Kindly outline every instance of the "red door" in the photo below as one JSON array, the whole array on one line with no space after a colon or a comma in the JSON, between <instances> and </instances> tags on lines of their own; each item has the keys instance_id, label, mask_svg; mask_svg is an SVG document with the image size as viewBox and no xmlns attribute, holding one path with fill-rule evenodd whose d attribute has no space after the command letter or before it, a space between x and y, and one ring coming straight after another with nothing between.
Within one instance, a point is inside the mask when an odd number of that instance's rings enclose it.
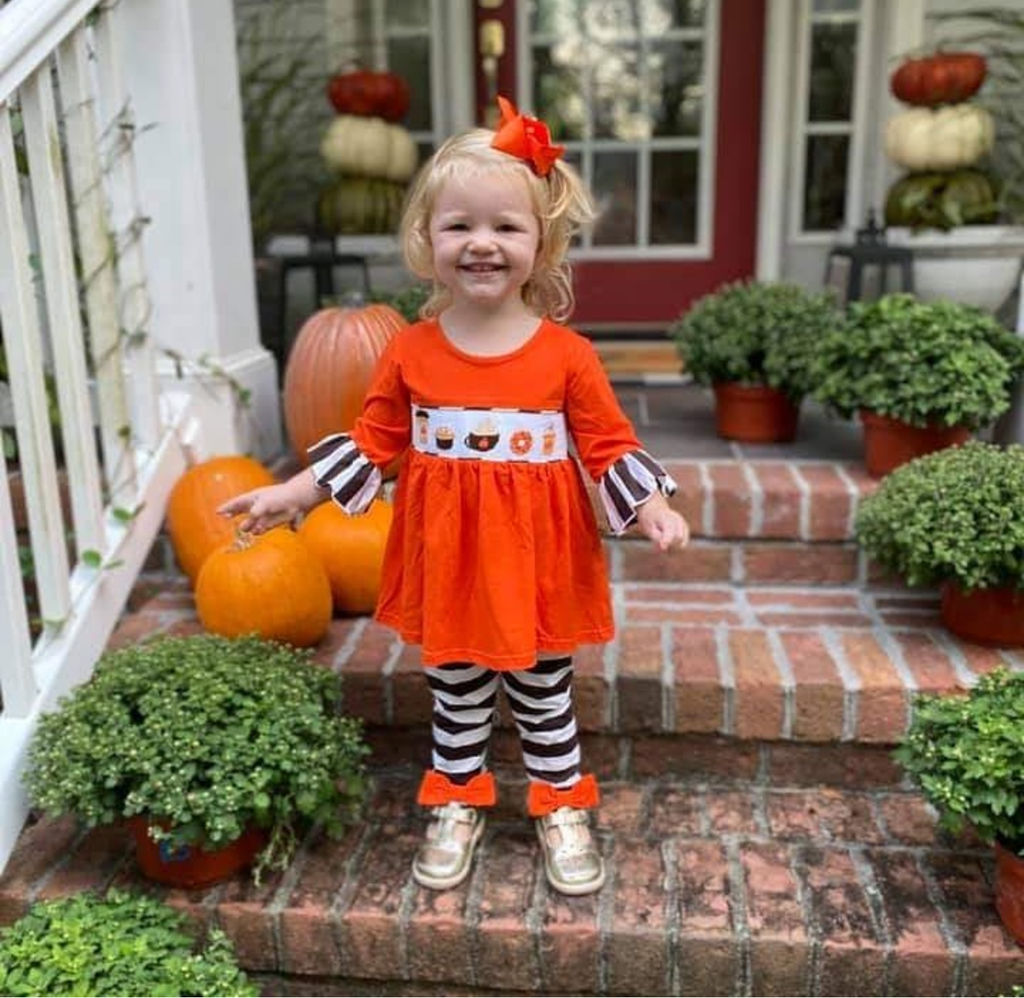
<instances>
[{"instance_id":1,"label":"red door","mask_svg":"<svg viewBox=\"0 0 1024 998\"><path fill-rule=\"evenodd\" d=\"M496 7L474 4L477 39L494 38L494 25L481 28L484 21L501 21L505 52L490 63L478 52L476 89L479 121L483 121L496 91L517 96L523 109L543 116L604 204L605 214L590 244L581 245L573 256L577 306L572 322L586 328L665 327L695 299L725 282L751 276L755 266L764 0L699 0L669 4L592 0L577 0L577 5L534 0L525 13L526 0L507 0ZM667 107L671 90L673 107L693 106L693 114L676 113L680 135L654 112L646 124L644 108ZM699 68L692 80L680 79L679 66L689 58ZM665 231L674 213L681 217L677 236ZM575 120L561 121L559 108L572 107ZM634 142L618 140L632 128L638 134ZM631 104L635 91L645 89L647 96ZM652 9L659 19L642 26ZM687 121L698 121L689 139ZM602 238L602 223L611 234Z\"/></svg>"}]
</instances>

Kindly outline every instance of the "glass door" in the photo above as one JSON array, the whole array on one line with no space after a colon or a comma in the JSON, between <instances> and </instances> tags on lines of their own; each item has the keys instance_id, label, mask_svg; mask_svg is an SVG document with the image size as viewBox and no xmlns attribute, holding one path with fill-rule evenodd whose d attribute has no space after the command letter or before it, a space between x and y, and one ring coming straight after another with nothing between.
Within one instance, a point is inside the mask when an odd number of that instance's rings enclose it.
<instances>
[{"instance_id":1,"label":"glass door","mask_svg":"<svg viewBox=\"0 0 1024 998\"><path fill-rule=\"evenodd\" d=\"M545 119L595 193L601 208L601 218L574 250L578 305L575 322L592 326L665 326L695 298L726 280L749 276L754 270L764 0L519 0L505 26L513 37L515 60L506 60L498 77L520 106ZM480 3L477 18L500 16L511 3L505 0L489 11Z\"/></svg>"}]
</instances>

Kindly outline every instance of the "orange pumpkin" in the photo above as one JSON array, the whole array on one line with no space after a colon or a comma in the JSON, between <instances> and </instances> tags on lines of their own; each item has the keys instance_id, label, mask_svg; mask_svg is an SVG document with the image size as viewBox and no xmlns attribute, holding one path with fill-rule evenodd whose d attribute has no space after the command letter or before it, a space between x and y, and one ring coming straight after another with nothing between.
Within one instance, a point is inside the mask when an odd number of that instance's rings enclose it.
<instances>
[{"instance_id":1,"label":"orange pumpkin","mask_svg":"<svg viewBox=\"0 0 1024 998\"><path fill-rule=\"evenodd\" d=\"M194 586L204 560L211 552L232 540L236 530L235 522L216 513L217 507L234 496L258 487L274 484L275 478L268 469L253 458L241 455L213 457L188 469L176 482L170 494L167 512L167 528L179 564Z\"/></svg>"},{"instance_id":2,"label":"orange pumpkin","mask_svg":"<svg viewBox=\"0 0 1024 998\"><path fill-rule=\"evenodd\" d=\"M292 530L279 528L258 536L240 533L233 542L210 554L199 573L195 593L198 616L206 631L229 638L254 633L267 640L275 640L302 647L317 644L327 632L332 614L330 582L318 558Z\"/></svg>"},{"instance_id":3,"label":"orange pumpkin","mask_svg":"<svg viewBox=\"0 0 1024 998\"><path fill-rule=\"evenodd\" d=\"M408 324L402 315L388 305L374 304L359 308L326 308L312 315L300 329L287 361L283 389L284 418L291 446L301 461L307 464L306 449L326 435L351 429L362 408L365 395L378 360L394 334Z\"/></svg>"},{"instance_id":4,"label":"orange pumpkin","mask_svg":"<svg viewBox=\"0 0 1024 998\"><path fill-rule=\"evenodd\" d=\"M393 515L392 504L377 498L365 514L350 517L334 502L322 503L305 518L298 531L301 538L320 559L329 577L335 610L348 614L368 614L373 612L379 595L384 551Z\"/></svg>"}]
</instances>

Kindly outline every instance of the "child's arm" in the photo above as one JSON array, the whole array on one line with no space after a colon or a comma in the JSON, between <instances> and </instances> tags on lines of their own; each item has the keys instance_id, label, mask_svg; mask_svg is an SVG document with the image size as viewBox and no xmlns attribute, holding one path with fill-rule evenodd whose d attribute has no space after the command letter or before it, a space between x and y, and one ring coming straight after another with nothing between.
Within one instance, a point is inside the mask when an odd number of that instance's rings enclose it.
<instances>
[{"instance_id":1,"label":"child's arm","mask_svg":"<svg viewBox=\"0 0 1024 998\"><path fill-rule=\"evenodd\" d=\"M293 522L298 515L308 511L331 496L329 490L316 486L311 469L305 469L285 482L255 489L232 498L217 508L218 514L225 516L248 514L246 519L239 525L241 530L260 534L280 524Z\"/></svg>"},{"instance_id":2,"label":"child's arm","mask_svg":"<svg viewBox=\"0 0 1024 998\"><path fill-rule=\"evenodd\" d=\"M663 495L655 492L637 509L637 524L646 537L653 541L661 551L668 551L675 543L684 546L688 543L690 534L687 522L680 514L671 509Z\"/></svg>"}]
</instances>

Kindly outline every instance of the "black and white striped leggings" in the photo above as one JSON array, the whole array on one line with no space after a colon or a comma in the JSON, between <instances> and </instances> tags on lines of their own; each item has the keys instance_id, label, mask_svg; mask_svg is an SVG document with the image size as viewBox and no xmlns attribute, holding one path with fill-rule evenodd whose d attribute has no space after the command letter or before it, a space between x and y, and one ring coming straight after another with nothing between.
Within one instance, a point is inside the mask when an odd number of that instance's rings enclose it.
<instances>
[{"instance_id":1,"label":"black and white striped leggings","mask_svg":"<svg viewBox=\"0 0 1024 998\"><path fill-rule=\"evenodd\" d=\"M530 778L561 788L572 787L580 778L580 750L571 696L572 660L568 657L540 661L529 670L497 671L466 663L454 663L426 669L426 676L433 695L432 735L433 739L432 767L456 784L463 784L484 770L496 706L499 683L503 685L521 741L525 768Z\"/></svg>"}]
</instances>

